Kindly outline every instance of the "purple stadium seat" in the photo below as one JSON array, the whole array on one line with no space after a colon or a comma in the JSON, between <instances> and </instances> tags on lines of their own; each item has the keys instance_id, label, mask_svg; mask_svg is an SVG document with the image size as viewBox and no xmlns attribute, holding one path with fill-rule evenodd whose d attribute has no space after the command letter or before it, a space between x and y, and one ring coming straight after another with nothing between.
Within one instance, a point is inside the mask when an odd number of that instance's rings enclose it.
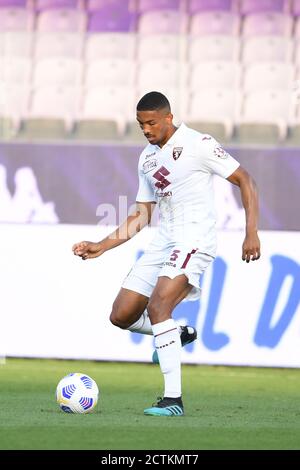
<instances>
[{"instance_id":1,"label":"purple stadium seat","mask_svg":"<svg viewBox=\"0 0 300 470\"><path fill-rule=\"evenodd\" d=\"M192 14L208 11L237 11L238 7L237 0L190 0L189 5L189 13Z\"/></svg>"},{"instance_id":2,"label":"purple stadium seat","mask_svg":"<svg viewBox=\"0 0 300 470\"><path fill-rule=\"evenodd\" d=\"M56 31L65 32L81 32L85 30L86 22L86 17L85 12L77 10L69 9L54 9L44 11L39 14L37 22L37 30L41 32L52 32Z\"/></svg>"},{"instance_id":3,"label":"purple stadium seat","mask_svg":"<svg viewBox=\"0 0 300 470\"><path fill-rule=\"evenodd\" d=\"M130 12L126 10L114 9L109 8L104 8L99 11L92 12L89 17L88 24L88 32L126 32L135 31L136 27L136 14Z\"/></svg>"},{"instance_id":4,"label":"purple stadium seat","mask_svg":"<svg viewBox=\"0 0 300 470\"><path fill-rule=\"evenodd\" d=\"M5 7L17 7L26 8L27 4L28 4L27 0L1 0L0 3L0 8Z\"/></svg>"},{"instance_id":5,"label":"purple stadium seat","mask_svg":"<svg viewBox=\"0 0 300 470\"><path fill-rule=\"evenodd\" d=\"M34 15L32 11L23 8L14 7L10 8L0 8L0 31L4 32L9 31L32 31L34 24Z\"/></svg>"},{"instance_id":6,"label":"purple stadium seat","mask_svg":"<svg viewBox=\"0 0 300 470\"><path fill-rule=\"evenodd\" d=\"M139 13L144 13L149 11L166 10L177 10L180 8L181 2L180 0L139 0L138 9Z\"/></svg>"},{"instance_id":7,"label":"purple stadium seat","mask_svg":"<svg viewBox=\"0 0 300 470\"><path fill-rule=\"evenodd\" d=\"M251 14L246 16L244 20L243 29L243 34L245 37L261 35L275 35L290 36L292 31L293 25L293 19L291 16L275 12L266 13Z\"/></svg>"},{"instance_id":8,"label":"purple stadium seat","mask_svg":"<svg viewBox=\"0 0 300 470\"><path fill-rule=\"evenodd\" d=\"M131 12L135 10L135 5L136 1L134 0L87 0L86 3L86 7L89 12L95 11L116 10L129 11Z\"/></svg>"},{"instance_id":9,"label":"purple stadium seat","mask_svg":"<svg viewBox=\"0 0 300 470\"><path fill-rule=\"evenodd\" d=\"M292 10L292 14L295 16L300 16L300 0L294 0L293 3Z\"/></svg>"},{"instance_id":10,"label":"purple stadium seat","mask_svg":"<svg viewBox=\"0 0 300 470\"><path fill-rule=\"evenodd\" d=\"M289 4L288 0L241 0L240 11L242 15L265 12L280 12L285 13L289 12Z\"/></svg>"},{"instance_id":11,"label":"purple stadium seat","mask_svg":"<svg viewBox=\"0 0 300 470\"><path fill-rule=\"evenodd\" d=\"M40 11L52 9L64 8L76 8L80 6L80 2L77 0L36 0L35 3L35 9L36 11Z\"/></svg>"}]
</instances>

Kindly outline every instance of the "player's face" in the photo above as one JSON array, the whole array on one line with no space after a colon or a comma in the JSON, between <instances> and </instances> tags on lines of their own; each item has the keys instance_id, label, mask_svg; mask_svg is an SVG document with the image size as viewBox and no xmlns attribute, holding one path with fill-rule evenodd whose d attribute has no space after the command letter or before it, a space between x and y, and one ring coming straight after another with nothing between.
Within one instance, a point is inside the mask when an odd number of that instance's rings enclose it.
<instances>
[{"instance_id":1,"label":"player's face","mask_svg":"<svg viewBox=\"0 0 300 470\"><path fill-rule=\"evenodd\" d=\"M144 134L150 144L162 146L168 141L174 131L174 127L172 121L173 115L165 110L152 110L150 111L137 111L137 120Z\"/></svg>"}]
</instances>

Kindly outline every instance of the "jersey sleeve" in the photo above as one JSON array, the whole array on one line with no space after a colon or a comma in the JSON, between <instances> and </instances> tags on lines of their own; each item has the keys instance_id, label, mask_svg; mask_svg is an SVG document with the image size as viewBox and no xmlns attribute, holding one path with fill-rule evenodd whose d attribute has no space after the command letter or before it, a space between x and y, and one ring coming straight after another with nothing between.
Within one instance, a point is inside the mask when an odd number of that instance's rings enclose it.
<instances>
[{"instance_id":1,"label":"jersey sleeve","mask_svg":"<svg viewBox=\"0 0 300 470\"><path fill-rule=\"evenodd\" d=\"M206 171L210 172L212 174L216 174L224 178L228 178L240 165L240 163L226 151L223 148L216 140L211 137L209 137L204 140L202 139L200 142L199 151L201 158L201 162Z\"/></svg>"},{"instance_id":2,"label":"jersey sleeve","mask_svg":"<svg viewBox=\"0 0 300 470\"><path fill-rule=\"evenodd\" d=\"M136 198L137 203L138 202L154 202L157 200L156 199L153 188L152 188L150 183L145 176L141 165L139 164L138 172L139 180L139 186Z\"/></svg>"}]
</instances>

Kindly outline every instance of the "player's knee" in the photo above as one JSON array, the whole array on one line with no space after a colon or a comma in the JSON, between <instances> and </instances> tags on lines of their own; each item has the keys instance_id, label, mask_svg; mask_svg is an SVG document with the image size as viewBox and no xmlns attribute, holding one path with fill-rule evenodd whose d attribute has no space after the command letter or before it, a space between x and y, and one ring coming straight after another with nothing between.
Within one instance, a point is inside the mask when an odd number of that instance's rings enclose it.
<instances>
[{"instance_id":1,"label":"player's knee","mask_svg":"<svg viewBox=\"0 0 300 470\"><path fill-rule=\"evenodd\" d=\"M128 326L128 322L124 319L124 316L120 310L113 310L111 313L110 317L110 321L113 325L118 327L122 329L127 329L129 325Z\"/></svg>"}]
</instances>

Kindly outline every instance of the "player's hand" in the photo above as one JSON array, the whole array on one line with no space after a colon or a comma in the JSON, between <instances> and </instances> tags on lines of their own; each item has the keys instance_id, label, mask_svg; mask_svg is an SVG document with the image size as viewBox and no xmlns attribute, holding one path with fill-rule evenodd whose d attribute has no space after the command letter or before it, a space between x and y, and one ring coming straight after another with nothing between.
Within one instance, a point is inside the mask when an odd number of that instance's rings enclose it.
<instances>
[{"instance_id":1,"label":"player's hand","mask_svg":"<svg viewBox=\"0 0 300 470\"><path fill-rule=\"evenodd\" d=\"M98 243L86 241L82 241L82 242L74 244L72 248L73 253L78 256L82 258L83 260L95 258L101 255L106 251L104 245L100 242Z\"/></svg>"},{"instance_id":2,"label":"player's hand","mask_svg":"<svg viewBox=\"0 0 300 470\"><path fill-rule=\"evenodd\" d=\"M261 254L260 251L260 241L256 231L250 234L247 234L243 243L242 250L242 259L248 263L250 262L250 260L254 261L259 259Z\"/></svg>"}]
</instances>

